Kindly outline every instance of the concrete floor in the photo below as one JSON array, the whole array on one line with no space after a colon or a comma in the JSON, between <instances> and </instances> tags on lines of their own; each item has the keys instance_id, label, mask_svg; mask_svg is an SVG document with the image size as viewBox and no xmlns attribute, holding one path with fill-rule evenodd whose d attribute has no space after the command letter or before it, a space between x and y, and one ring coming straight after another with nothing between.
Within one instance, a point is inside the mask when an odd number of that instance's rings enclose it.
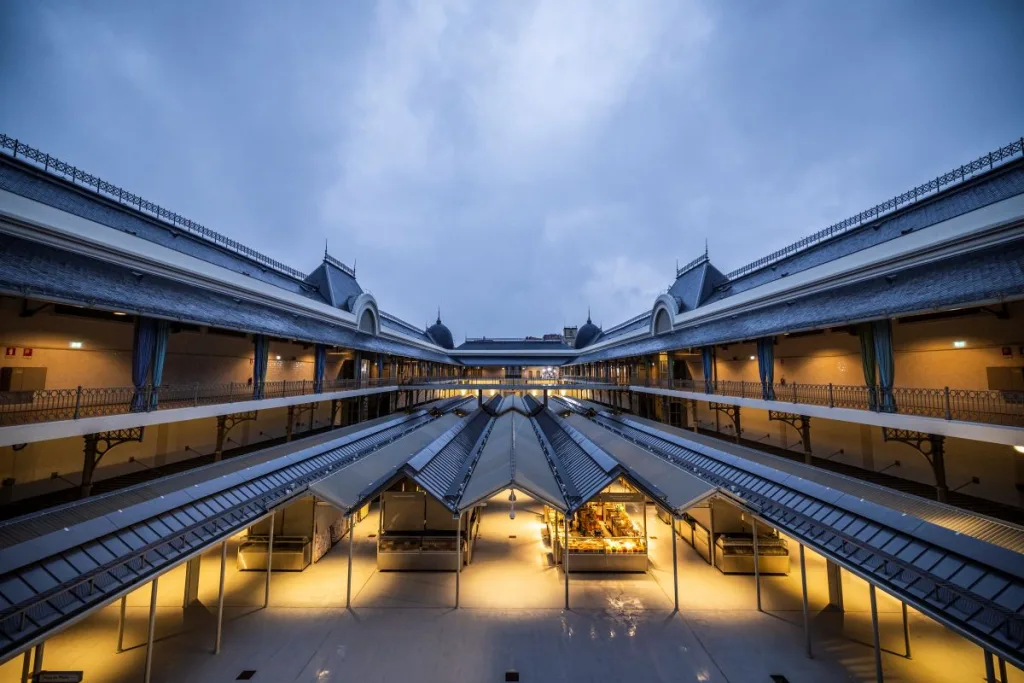
<instances>
[{"instance_id":1,"label":"concrete floor","mask_svg":"<svg viewBox=\"0 0 1024 683\"><path fill-rule=\"evenodd\" d=\"M520 493L515 521L508 518L506 494L498 494L486 507L472 564L461 573L461 609L452 609L455 579L452 573L382 573L375 569L376 510L357 526L353 572L353 610L345 610L347 538L303 573L274 573L270 609L261 609L265 574L234 570L234 545L229 550L223 651L212 656L220 551L205 554L200 579L200 603L182 610L183 567L160 578L153 681L233 681L244 670L256 670L253 681L503 681L507 670L518 670L522 681L771 681L771 674L782 674L790 681L874 681L874 665L867 585L844 572L845 613L828 612L824 560L812 552L807 555L814 659L805 658L799 568L795 542L791 575L763 578L763 613L756 612L752 577L721 575L679 540L681 612L673 613L670 529L649 510L651 569L646 575L570 575L570 611L562 610L564 583L541 534L540 508ZM118 610L117 602L51 639L46 646L46 670L85 670L87 683L142 681L149 586L130 594L124 653L115 654ZM899 602L879 593L884 665L887 681L983 681L982 651L923 616L911 612L913 660L904 659ZM21 658L0 666L0 682L20 681ZM1024 673L1011 669L1009 681L1024 683Z\"/></svg>"}]
</instances>

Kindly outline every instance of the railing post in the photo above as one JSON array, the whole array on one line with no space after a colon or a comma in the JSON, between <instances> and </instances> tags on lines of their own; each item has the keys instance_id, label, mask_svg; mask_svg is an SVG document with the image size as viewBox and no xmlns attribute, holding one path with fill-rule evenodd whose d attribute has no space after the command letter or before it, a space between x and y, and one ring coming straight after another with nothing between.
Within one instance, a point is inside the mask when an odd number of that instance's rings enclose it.
<instances>
[{"instance_id":1,"label":"railing post","mask_svg":"<svg viewBox=\"0 0 1024 683\"><path fill-rule=\"evenodd\" d=\"M302 382L302 395L306 395L306 384L307 380L303 379Z\"/></svg>"},{"instance_id":2,"label":"railing post","mask_svg":"<svg viewBox=\"0 0 1024 683\"><path fill-rule=\"evenodd\" d=\"M741 395L740 396L741 398L745 398L745 386L746 382L742 380L740 382Z\"/></svg>"},{"instance_id":3,"label":"railing post","mask_svg":"<svg viewBox=\"0 0 1024 683\"><path fill-rule=\"evenodd\" d=\"M74 415L73 419L79 419L80 413L80 409L82 390L82 386L78 385L76 393L76 399L75 404Z\"/></svg>"},{"instance_id":4,"label":"railing post","mask_svg":"<svg viewBox=\"0 0 1024 683\"><path fill-rule=\"evenodd\" d=\"M797 389L797 385L794 381L791 386L792 386L792 400L793 404L798 402Z\"/></svg>"},{"instance_id":5,"label":"railing post","mask_svg":"<svg viewBox=\"0 0 1024 683\"><path fill-rule=\"evenodd\" d=\"M950 390L947 385L944 389L944 395L945 417L946 420L951 420L951 411Z\"/></svg>"},{"instance_id":6,"label":"railing post","mask_svg":"<svg viewBox=\"0 0 1024 683\"><path fill-rule=\"evenodd\" d=\"M199 384L197 381L194 386L193 404L194 406L198 406L198 402Z\"/></svg>"},{"instance_id":7,"label":"railing post","mask_svg":"<svg viewBox=\"0 0 1024 683\"><path fill-rule=\"evenodd\" d=\"M833 409L834 406L834 402L833 383L830 382L828 386L828 406Z\"/></svg>"}]
</instances>

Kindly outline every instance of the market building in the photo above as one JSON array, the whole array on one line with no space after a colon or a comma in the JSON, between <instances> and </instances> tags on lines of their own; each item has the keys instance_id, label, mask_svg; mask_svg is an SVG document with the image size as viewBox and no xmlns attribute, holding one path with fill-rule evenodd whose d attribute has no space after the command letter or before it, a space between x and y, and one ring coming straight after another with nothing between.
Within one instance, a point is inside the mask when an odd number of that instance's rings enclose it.
<instances>
[{"instance_id":1,"label":"market building","mask_svg":"<svg viewBox=\"0 0 1024 683\"><path fill-rule=\"evenodd\" d=\"M681 268L649 309L604 330L592 321L535 337L454 339L440 312L425 330L384 311L348 265L324 251L306 274L5 135L0 138L0 510L0 680L27 680L42 671L82 671L86 680L330 679L329 675L399 676L404 657L374 663L368 656L393 632L442 634L418 646L423 679L655 677L686 670L698 680L969 679L1024 680L1024 163L1022 139L731 273L721 272L706 252ZM508 631L508 610L520 610L521 630ZM729 657L739 640L759 657ZM266 651L300 633L277 658ZM336 632L348 646L318 646ZM482 638L468 655L458 643Z\"/></svg>"}]
</instances>

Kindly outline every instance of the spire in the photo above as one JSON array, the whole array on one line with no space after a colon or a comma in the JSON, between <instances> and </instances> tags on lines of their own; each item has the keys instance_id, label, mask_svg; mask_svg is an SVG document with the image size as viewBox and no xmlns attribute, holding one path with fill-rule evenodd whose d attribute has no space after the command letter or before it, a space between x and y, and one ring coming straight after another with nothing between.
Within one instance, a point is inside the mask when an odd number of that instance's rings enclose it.
<instances>
[{"instance_id":1,"label":"spire","mask_svg":"<svg viewBox=\"0 0 1024 683\"><path fill-rule=\"evenodd\" d=\"M328 238L325 238L325 243L324 260L326 261L328 257Z\"/></svg>"},{"instance_id":2,"label":"spire","mask_svg":"<svg viewBox=\"0 0 1024 683\"><path fill-rule=\"evenodd\" d=\"M591 317L591 310L589 305L588 307L588 315L587 322L588 324L592 324Z\"/></svg>"},{"instance_id":3,"label":"spire","mask_svg":"<svg viewBox=\"0 0 1024 683\"><path fill-rule=\"evenodd\" d=\"M440 325L441 323L441 315L440 308L438 305L437 315L437 319L436 324Z\"/></svg>"},{"instance_id":4,"label":"spire","mask_svg":"<svg viewBox=\"0 0 1024 683\"><path fill-rule=\"evenodd\" d=\"M708 240L709 239L705 238L705 250L704 255L706 259L708 256Z\"/></svg>"}]
</instances>

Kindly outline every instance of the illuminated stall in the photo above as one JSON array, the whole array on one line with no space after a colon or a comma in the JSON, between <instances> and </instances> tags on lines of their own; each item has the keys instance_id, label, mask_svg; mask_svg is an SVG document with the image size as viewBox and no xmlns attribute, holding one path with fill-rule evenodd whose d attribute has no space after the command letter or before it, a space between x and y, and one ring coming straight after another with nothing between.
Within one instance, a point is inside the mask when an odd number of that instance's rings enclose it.
<instances>
[{"instance_id":1,"label":"illuminated stall","mask_svg":"<svg viewBox=\"0 0 1024 683\"><path fill-rule=\"evenodd\" d=\"M646 572L648 565L648 545L645 495L620 476L592 498L570 517L567 544L561 515L554 509L546 505L544 514L556 561L561 563L567 545L571 571L588 572Z\"/></svg>"}]
</instances>

